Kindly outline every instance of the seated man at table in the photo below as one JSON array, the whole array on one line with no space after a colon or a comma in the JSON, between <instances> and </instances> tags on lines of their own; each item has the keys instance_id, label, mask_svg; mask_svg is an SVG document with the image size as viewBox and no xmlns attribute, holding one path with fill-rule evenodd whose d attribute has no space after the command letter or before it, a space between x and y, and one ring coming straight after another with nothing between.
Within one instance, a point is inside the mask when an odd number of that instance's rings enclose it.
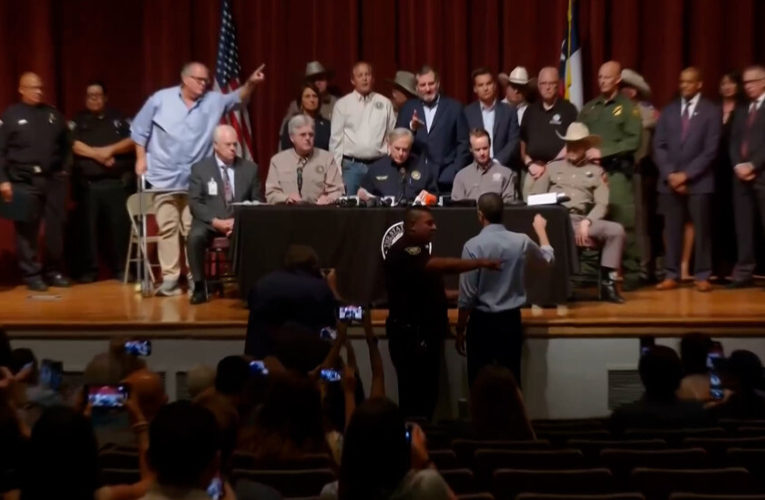
<instances>
[{"instance_id":1,"label":"seated man at table","mask_svg":"<svg viewBox=\"0 0 765 500\"><path fill-rule=\"evenodd\" d=\"M589 162L586 156L587 149L598 146L601 138L589 134L587 126L579 122L573 122L568 128L565 136L560 136L566 143L566 159L549 163L543 175L532 182L529 195L551 192L563 194L570 199L561 203L570 211L577 247L602 247L599 291L600 299L615 303L625 302L615 287L615 278L620 264L626 233L620 224L604 220L608 208L609 188L604 179L605 173L601 167Z\"/></svg>"},{"instance_id":2,"label":"seated man at table","mask_svg":"<svg viewBox=\"0 0 765 500\"><path fill-rule=\"evenodd\" d=\"M207 293L205 284L204 253L214 237L231 236L234 228L233 203L260 199L260 184L257 165L252 162L235 156L238 144L236 130L228 125L218 125L214 131L213 140L214 155L192 166L189 181L189 200L190 210L193 218L189 235L187 252L189 268L193 277L191 304L198 304L207 301Z\"/></svg>"},{"instance_id":3,"label":"seated man at table","mask_svg":"<svg viewBox=\"0 0 765 500\"><path fill-rule=\"evenodd\" d=\"M397 128L388 133L388 155L376 161L371 165L362 180L358 193L359 198L366 201L378 197L393 196L398 201L404 200L413 201L423 190L433 194L437 194L437 180L430 166L420 161L417 157L410 154L414 140L414 134L406 128Z\"/></svg>"},{"instance_id":4,"label":"seated man at table","mask_svg":"<svg viewBox=\"0 0 765 500\"><path fill-rule=\"evenodd\" d=\"M483 129L472 129L469 135L470 150L474 160L471 164L460 170L455 177L451 195L452 201L464 201L471 200L476 201L482 194L492 192L499 194L505 204L516 200L515 187L517 174L491 157L491 139L487 131Z\"/></svg>"},{"instance_id":5,"label":"seated man at table","mask_svg":"<svg viewBox=\"0 0 765 500\"><path fill-rule=\"evenodd\" d=\"M291 118L288 123L288 131L293 147L272 156L266 182L266 201L271 204L306 204L329 205L345 193L341 172L332 154L327 151L314 147L314 120L307 115L301 114Z\"/></svg>"}]
</instances>

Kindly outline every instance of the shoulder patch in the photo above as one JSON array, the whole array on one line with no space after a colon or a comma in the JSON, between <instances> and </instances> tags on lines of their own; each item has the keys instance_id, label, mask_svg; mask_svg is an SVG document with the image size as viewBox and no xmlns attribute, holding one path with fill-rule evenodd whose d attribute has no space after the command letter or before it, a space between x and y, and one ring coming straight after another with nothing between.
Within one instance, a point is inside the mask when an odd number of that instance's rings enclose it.
<instances>
[{"instance_id":1,"label":"shoulder patch","mask_svg":"<svg viewBox=\"0 0 765 500\"><path fill-rule=\"evenodd\" d=\"M421 252L421 248L418 246L414 246L412 247L406 247L405 250L409 255L414 256L419 255Z\"/></svg>"}]
</instances>

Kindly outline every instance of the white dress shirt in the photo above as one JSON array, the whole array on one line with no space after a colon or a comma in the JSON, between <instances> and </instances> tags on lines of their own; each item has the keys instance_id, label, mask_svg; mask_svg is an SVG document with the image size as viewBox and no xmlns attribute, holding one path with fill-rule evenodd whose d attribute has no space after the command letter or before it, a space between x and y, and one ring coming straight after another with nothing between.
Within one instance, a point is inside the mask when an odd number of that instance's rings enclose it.
<instances>
[{"instance_id":1,"label":"white dress shirt","mask_svg":"<svg viewBox=\"0 0 765 500\"><path fill-rule=\"evenodd\" d=\"M434 106L430 107L423 103L424 112L425 116L425 120L426 128L429 134L437 110L440 99L440 95L438 95L435 100Z\"/></svg>"},{"instance_id":2,"label":"white dress shirt","mask_svg":"<svg viewBox=\"0 0 765 500\"><path fill-rule=\"evenodd\" d=\"M481 102L479 104L481 110L483 126L490 138L490 154L493 159L494 157L494 143L493 132L495 119L496 107L497 103L496 100L488 107Z\"/></svg>"},{"instance_id":3,"label":"white dress shirt","mask_svg":"<svg viewBox=\"0 0 765 500\"><path fill-rule=\"evenodd\" d=\"M751 111L752 106L755 106L755 108L758 112L761 107L765 98L765 93L764 93L759 97L755 100L756 101L751 102L748 108L748 112L752 112Z\"/></svg>"},{"instance_id":4,"label":"white dress shirt","mask_svg":"<svg viewBox=\"0 0 765 500\"><path fill-rule=\"evenodd\" d=\"M347 156L363 160L374 160L387 154L387 135L395 126L395 115L391 101L387 98L375 92L371 92L364 97L355 90L337 101L333 110L331 124L330 151L334 156L338 166L342 164L342 157Z\"/></svg>"},{"instance_id":5,"label":"white dress shirt","mask_svg":"<svg viewBox=\"0 0 765 500\"><path fill-rule=\"evenodd\" d=\"M700 99L700 92L695 95L689 100L682 99L681 114L681 118L686 111L686 108L688 108L688 117L692 117L694 113Z\"/></svg>"}]
</instances>

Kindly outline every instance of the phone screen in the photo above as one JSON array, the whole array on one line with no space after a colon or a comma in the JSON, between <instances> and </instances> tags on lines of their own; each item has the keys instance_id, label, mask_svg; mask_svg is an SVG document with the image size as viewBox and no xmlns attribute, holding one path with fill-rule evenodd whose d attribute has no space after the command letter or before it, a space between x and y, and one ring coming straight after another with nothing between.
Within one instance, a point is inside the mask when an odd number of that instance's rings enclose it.
<instances>
[{"instance_id":1,"label":"phone screen","mask_svg":"<svg viewBox=\"0 0 765 500\"><path fill-rule=\"evenodd\" d=\"M709 370L714 370L718 368L720 361L724 355L722 345L718 342L713 342L712 346L708 352L707 357L706 365Z\"/></svg>"},{"instance_id":2,"label":"phone screen","mask_svg":"<svg viewBox=\"0 0 765 500\"><path fill-rule=\"evenodd\" d=\"M358 322L362 321L364 310L362 306L354 305L347 305L345 306L339 306L338 317L341 321Z\"/></svg>"},{"instance_id":3,"label":"phone screen","mask_svg":"<svg viewBox=\"0 0 765 500\"><path fill-rule=\"evenodd\" d=\"M263 361L256 360L250 362L250 368L251 374L259 376L266 376L269 372L265 365Z\"/></svg>"},{"instance_id":4,"label":"phone screen","mask_svg":"<svg viewBox=\"0 0 765 500\"><path fill-rule=\"evenodd\" d=\"M138 356L149 356L152 351L152 346L150 340L131 340L125 342L124 347L126 353L131 355Z\"/></svg>"},{"instance_id":5,"label":"phone screen","mask_svg":"<svg viewBox=\"0 0 765 500\"><path fill-rule=\"evenodd\" d=\"M63 363L60 361L54 361L46 359L42 359L40 367L40 380L43 385L53 390L58 390L61 385L63 377Z\"/></svg>"},{"instance_id":6,"label":"phone screen","mask_svg":"<svg viewBox=\"0 0 765 500\"><path fill-rule=\"evenodd\" d=\"M88 387L88 402L95 408L122 408L129 395L129 391L127 385L114 385L94 386Z\"/></svg>"},{"instance_id":7,"label":"phone screen","mask_svg":"<svg viewBox=\"0 0 765 500\"><path fill-rule=\"evenodd\" d=\"M710 390L710 397L715 400L722 400L724 396L724 391L721 380L719 374L715 371L711 371L709 376Z\"/></svg>"},{"instance_id":8,"label":"phone screen","mask_svg":"<svg viewBox=\"0 0 765 500\"><path fill-rule=\"evenodd\" d=\"M410 422L405 425L405 438L408 444L411 446L412 440L413 426Z\"/></svg>"},{"instance_id":9,"label":"phone screen","mask_svg":"<svg viewBox=\"0 0 765 500\"><path fill-rule=\"evenodd\" d=\"M336 340L337 336L337 329L330 327L325 327L320 330L320 339L330 342Z\"/></svg>"},{"instance_id":10,"label":"phone screen","mask_svg":"<svg viewBox=\"0 0 765 500\"><path fill-rule=\"evenodd\" d=\"M322 369L320 373L320 378L325 381L330 382L339 382L342 377L339 371L332 369Z\"/></svg>"},{"instance_id":11,"label":"phone screen","mask_svg":"<svg viewBox=\"0 0 765 500\"><path fill-rule=\"evenodd\" d=\"M223 486L222 480L218 477L214 477L211 482L207 488L207 495L213 500L220 500L223 496L224 491Z\"/></svg>"},{"instance_id":12,"label":"phone screen","mask_svg":"<svg viewBox=\"0 0 765 500\"><path fill-rule=\"evenodd\" d=\"M640 337L640 353L641 357L648 353L655 345L655 341L654 337L647 336L645 337Z\"/></svg>"}]
</instances>

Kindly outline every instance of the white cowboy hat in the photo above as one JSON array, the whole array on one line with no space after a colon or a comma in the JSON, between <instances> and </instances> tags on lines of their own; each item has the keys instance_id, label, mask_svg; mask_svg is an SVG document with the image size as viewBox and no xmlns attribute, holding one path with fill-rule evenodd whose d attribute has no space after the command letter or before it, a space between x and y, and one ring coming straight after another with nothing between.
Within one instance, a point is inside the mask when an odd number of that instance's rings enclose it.
<instances>
[{"instance_id":1,"label":"white cowboy hat","mask_svg":"<svg viewBox=\"0 0 765 500\"><path fill-rule=\"evenodd\" d=\"M633 87L645 98L649 98L651 94L651 90L650 87L642 75L631 69L622 69L621 76L622 84Z\"/></svg>"},{"instance_id":2,"label":"white cowboy hat","mask_svg":"<svg viewBox=\"0 0 765 500\"><path fill-rule=\"evenodd\" d=\"M511 71L509 75L505 73L500 73L497 78L505 83L511 83L515 85L527 85L529 82L529 77L528 72L526 68L522 66L517 66Z\"/></svg>"},{"instance_id":3,"label":"white cowboy hat","mask_svg":"<svg viewBox=\"0 0 765 500\"><path fill-rule=\"evenodd\" d=\"M565 135L562 135L556 131L558 137L566 142L574 142L587 141L592 146L596 146L600 144L601 140L600 136L590 134L588 127L584 123L578 122L572 122L568 127Z\"/></svg>"},{"instance_id":4,"label":"white cowboy hat","mask_svg":"<svg viewBox=\"0 0 765 500\"><path fill-rule=\"evenodd\" d=\"M332 71L326 69L321 62L317 61L311 61L306 64L305 74L304 77L309 78L315 77L319 75L325 75L329 76Z\"/></svg>"},{"instance_id":5,"label":"white cowboy hat","mask_svg":"<svg viewBox=\"0 0 765 500\"><path fill-rule=\"evenodd\" d=\"M406 92L412 96L417 96L416 87L416 78L414 74L410 72L406 71L397 71L393 80L389 79L387 81L402 89Z\"/></svg>"}]
</instances>

